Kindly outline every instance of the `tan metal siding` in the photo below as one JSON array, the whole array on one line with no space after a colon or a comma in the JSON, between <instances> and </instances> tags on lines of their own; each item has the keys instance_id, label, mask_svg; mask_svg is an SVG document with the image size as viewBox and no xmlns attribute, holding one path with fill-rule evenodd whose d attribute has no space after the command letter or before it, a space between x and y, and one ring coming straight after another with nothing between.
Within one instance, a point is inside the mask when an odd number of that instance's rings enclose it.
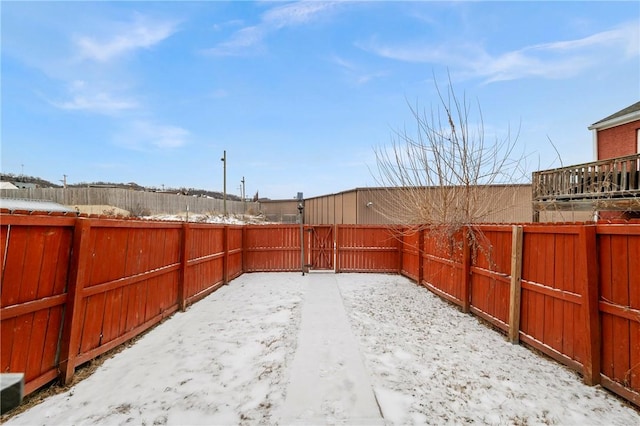
<instances>
[{"instance_id":1,"label":"tan metal siding","mask_svg":"<svg viewBox=\"0 0 640 426\"><path fill-rule=\"evenodd\" d=\"M296 200L269 200L260 202L260 210L265 216L268 221L284 223L296 223L297 219L298 211L297 207L298 203Z\"/></svg>"}]
</instances>

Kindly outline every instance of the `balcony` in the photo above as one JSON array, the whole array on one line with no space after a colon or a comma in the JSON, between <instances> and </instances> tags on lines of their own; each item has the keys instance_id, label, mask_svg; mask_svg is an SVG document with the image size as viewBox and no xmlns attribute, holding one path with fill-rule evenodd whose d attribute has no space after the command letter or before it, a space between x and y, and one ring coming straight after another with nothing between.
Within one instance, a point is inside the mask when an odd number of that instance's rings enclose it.
<instances>
[{"instance_id":1,"label":"balcony","mask_svg":"<svg viewBox=\"0 0 640 426\"><path fill-rule=\"evenodd\" d=\"M534 222L538 220L540 211L625 211L640 211L640 153L632 155L548 170L534 172L532 177Z\"/></svg>"}]
</instances>

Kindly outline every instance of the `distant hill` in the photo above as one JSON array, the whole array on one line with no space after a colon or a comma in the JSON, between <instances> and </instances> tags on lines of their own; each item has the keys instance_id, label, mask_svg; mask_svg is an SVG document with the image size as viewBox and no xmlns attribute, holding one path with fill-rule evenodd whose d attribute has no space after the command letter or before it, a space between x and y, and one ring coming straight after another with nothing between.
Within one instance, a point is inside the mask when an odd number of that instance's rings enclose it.
<instances>
[{"instance_id":1,"label":"distant hill","mask_svg":"<svg viewBox=\"0 0 640 426\"><path fill-rule=\"evenodd\" d=\"M57 185L41 178L23 175L19 175L0 173L0 181L32 183L44 188L62 188L62 185Z\"/></svg>"},{"instance_id":2,"label":"distant hill","mask_svg":"<svg viewBox=\"0 0 640 426\"><path fill-rule=\"evenodd\" d=\"M134 182L123 183L101 182L84 182L72 184L67 184L67 188L77 188L94 187L127 189L139 191L156 192L189 195L204 197L209 197L217 199L224 199L224 194L220 192L191 188L165 188L161 189L156 187L146 187L139 185ZM37 177L22 175L18 176L10 173L0 173L0 181L32 183L41 188L62 188L62 184L55 184L44 179ZM241 197L233 194L227 194L227 200L241 201Z\"/></svg>"}]
</instances>

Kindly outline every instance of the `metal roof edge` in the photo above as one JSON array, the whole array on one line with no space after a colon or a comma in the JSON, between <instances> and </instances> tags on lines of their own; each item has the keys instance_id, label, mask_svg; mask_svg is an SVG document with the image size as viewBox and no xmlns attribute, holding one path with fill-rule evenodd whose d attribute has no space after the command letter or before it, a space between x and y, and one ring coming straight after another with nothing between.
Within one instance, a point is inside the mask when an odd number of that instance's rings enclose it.
<instances>
[{"instance_id":1,"label":"metal roof edge","mask_svg":"<svg viewBox=\"0 0 640 426\"><path fill-rule=\"evenodd\" d=\"M640 101L622 110L607 117L588 126L588 130L603 130L609 128L614 127L638 120L640 120ZM620 115L619 114L628 109L632 109L630 112Z\"/></svg>"}]
</instances>

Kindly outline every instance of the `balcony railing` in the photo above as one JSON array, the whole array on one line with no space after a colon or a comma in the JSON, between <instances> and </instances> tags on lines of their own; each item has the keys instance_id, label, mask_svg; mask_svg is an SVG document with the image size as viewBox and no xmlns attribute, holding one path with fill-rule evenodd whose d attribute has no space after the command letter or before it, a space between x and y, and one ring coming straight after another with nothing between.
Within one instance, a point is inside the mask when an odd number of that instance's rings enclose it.
<instances>
[{"instance_id":1,"label":"balcony railing","mask_svg":"<svg viewBox=\"0 0 640 426\"><path fill-rule=\"evenodd\" d=\"M582 210L595 206L599 209L606 210L640 210L640 153L632 155L548 170L534 172L532 181L534 210L545 210L552 204L559 209L582 207ZM608 208L607 201L609 202L611 208Z\"/></svg>"}]
</instances>

